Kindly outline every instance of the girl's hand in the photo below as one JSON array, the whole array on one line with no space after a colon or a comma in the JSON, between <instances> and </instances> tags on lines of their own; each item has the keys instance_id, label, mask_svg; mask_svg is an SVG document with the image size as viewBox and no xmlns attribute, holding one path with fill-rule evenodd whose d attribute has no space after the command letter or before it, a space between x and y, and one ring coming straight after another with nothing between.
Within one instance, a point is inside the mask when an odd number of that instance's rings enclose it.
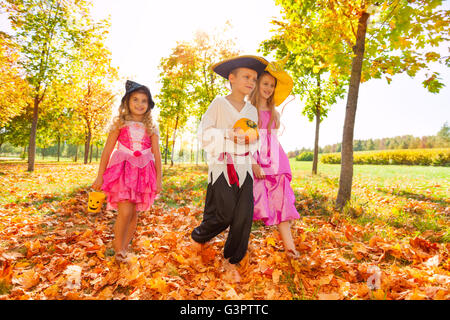
<instances>
[{"instance_id":1,"label":"girl's hand","mask_svg":"<svg viewBox=\"0 0 450 320\"><path fill-rule=\"evenodd\" d=\"M265 177L264 171L262 169L258 164L252 164L252 166L253 172L256 178L260 179L264 179Z\"/></svg>"},{"instance_id":2,"label":"girl's hand","mask_svg":"<svg viewBox=\"0 0 450 320\"><path fill-rule=\"evenodd\" d=\"M93 181L92 188L95 190L100 191L103 183L103 177L101 176L97 176L97 177L94 182Z\"/></svg>"},{"instance_id":3,"label":"girl's hand","mask_svg":"<svg viewBox=\"0 0 450 320\"><path fill-rule=\"evenodd\" d=\"M157 194L161 193L162 189L162 181L159 179L157 179L156 184L156 192Z\"/></svg>"}]
</instances>

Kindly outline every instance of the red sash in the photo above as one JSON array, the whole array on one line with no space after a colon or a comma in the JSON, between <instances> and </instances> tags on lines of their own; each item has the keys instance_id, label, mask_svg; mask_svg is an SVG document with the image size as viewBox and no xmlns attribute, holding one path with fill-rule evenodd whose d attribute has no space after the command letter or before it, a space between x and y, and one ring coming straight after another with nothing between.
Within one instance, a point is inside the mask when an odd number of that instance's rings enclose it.
<instances>
[{"instance_id":1,"label":"red sash","mask_svg":"<svg viewBox=\"0 0 450 320\"><path fill-rule=\"evenodd\" d=\"M230 184L236 184L240 188L239 181L234 165L230 154L229 153L221 153L218 160L221 161L225 160L224 159L225 154L226 154L227 158L227 172ZM241 155L237 155L240 156L245 156L249 155L249 152L246 153Z\"/></svg>"}]
</instances>

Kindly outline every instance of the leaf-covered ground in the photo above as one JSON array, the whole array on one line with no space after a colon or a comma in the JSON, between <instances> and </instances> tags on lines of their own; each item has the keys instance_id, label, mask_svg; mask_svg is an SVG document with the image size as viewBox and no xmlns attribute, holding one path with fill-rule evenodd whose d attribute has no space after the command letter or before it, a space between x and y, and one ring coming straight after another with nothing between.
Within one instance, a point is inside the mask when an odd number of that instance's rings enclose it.
<instances>
[{"instance_id":1,"label":"leaf-covered ground","mask_svg":"<svg viewBox=\"0 0 450 320\"><path fill-rule=\"evenodd\" d=\"M276 228L254 223L247 256L237 268L228 264L222 254L227 231L203 246L192 243L189 232L201 222L206 183L206 167L185 166L165 167L163 192L151 210L139 217L137 232L132 244L132 256L128 265L116 265L111 245L116 212L106 211L91 216L86 213L88 187L95 177L97 165L52 164L38 164L34 173L26 173L26 164L0 164L0 299L449 299L450 276L449 237L449 168L441 168L430 173L426 169L385 167L356 166L352 202L341 214L333 210L333 200L337 192L339 166L321 166L321 175L313 177L309 174L310 164L292 164L294 179L292 183L297 199L296 205L302 216L292 227L296 245L303 256L289 265Z\"/></svg>"}]
</instances>

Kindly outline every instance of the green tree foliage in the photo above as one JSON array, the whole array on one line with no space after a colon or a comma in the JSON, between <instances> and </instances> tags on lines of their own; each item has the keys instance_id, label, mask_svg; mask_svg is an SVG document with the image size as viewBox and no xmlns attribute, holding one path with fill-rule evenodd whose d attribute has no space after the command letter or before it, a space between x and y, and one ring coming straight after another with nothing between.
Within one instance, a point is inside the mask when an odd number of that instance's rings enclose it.
<instances>
[{"instance_id":1,"label":"green tree foliage","mask_svg":"<svg viewBox=\"0 0 450 320\"><path fill-rule=\"evenodd\" d=\"M346 0L338 1L316 0L275 0L283 7L284 21L279 24L284 30L284 39L289 51L296 53L306 50L314 51L314 56L320 56L331 74L337 73L350 75L346 112L342 143L342 161L339 188L336 204L338 208L342 208L350 198L353 173L353 137L359 88L360 83L373 78L385 78L389 82L395 74L406 73L413 78L420 71L424 71L425 77L422 83L427 90L435 94L445 85L440 81L439 73L432 70L436 62L449 66L449 57L442 57L436 48L439 44L449 40L450 11L438 9L442 1L418 0L414 1L400 0Z\"/></svg>"},{"instance_id":2,"label":"green tree foliage","mask_svg":"<svg viewBox=\"0 0 450 320\"><path fill-rule=\"evenodd\" d=\"M80 121L81 125L78 134L82 134L84 139L84 164L88 162L89 154L93 142L101 141L104 134L108 121L111 117L115 95L112 88L114 84L118 79L118 69L112 66L112 54L105 44L110 26L110 22L106 20L95 23L88 14L83 20L83 24L89 27L80 39L82 44L78 53L73 61L72 74L71 78L74 85L74 93L77 97L74 106L74 115Z\"/></svg>"},{"instance_id":3,"label":"green tree foliage","mask_svg":"<svg viewBox=\"0 0 450 320\"><path fill-rule=\"evenodd\" d=\"M227 94L226 81L212 71L211 64L236 55L240 53L235 47L234 40L222 36L231 27L228 23L222 30L209 33L202 31L196 32L192 41L179 42L169 57L161 59L160 68L160 81L162 88L157 98L160 106L159 125L160 132L163 143L163 154L166 164L170 153L172 165L174 155L173 150L180 128L186 127L185 124L189 121L196 123L195 128L209 105L216 96ZM199 149L197 145L197 163L199 158ZM190 133L195 134L195 129Z\"/></svg>"},{"instance_id":4,"label":"green tree foliage","mask_svg":"<svg viewBox=\"0 0 450 320\"><path fill-rule=\"evenodd\" d=\"M87 11L89 3L85 1L68 0L64 1L58 0L7 0L1 4L8 14L14 33L14 39L18 46L20 53L19 62L23 69L27 80L32 89L30 98L33 102L33 111L28 152L28 171L34 171L36 144L36 138L40 106L46 96L49 85L56 79L62 79L70 72L68 68L81 44L80 39L85 31L83 25L78 22Z\"/></svg>"},{"instance_id":5,"label":"green tree foliage","mask_svg":"<svg viewBox=\"0 0 450 320\"><path fill-rule=\"evenodd\" d=\"M29 97L30 88L28 84L22 77L22 71L18 63L19 55L17 47L7 34L0 32L0 127L3 127L16 116L21 114L30 102Z\"/></svg>"},{"instance_id":6,"label":"green tree foliage","mask_svg":"<svg viewBox=\"0 0 450 320\"><path fill-rule=\"evenodd\" d=\"M284 28L280 27L274 36L269 40L263 42L261 46L265 55L275 50L277 59L283 59L286 61L285 68L290 71L293 77L294 83L293 93L299 96L304 102L302 113L305 116L311 121L316 121L316 127L314 145L314 157L312 170L313 174L317 174L319 146L319 136L320 124L324 118L326 118L331 106L336 102L337 98L342 98L344 93L344 86L349 78L345 75L342 76L338 73L331 74L320 55L313 52L306 47L303 38L301 44L295 41L286 41ZM290 54L289 48L297 46L295 53ZM310 38L308 40L312 43L317 40ZM280 22L275 21L279 26Z\"/></svg>"},{"instance_id":7,"label":"green tree foliage","mask_svg":"<svg viewBox=\"0 0 450 320\"><path fill-rule=\"evenodd\" d=\"M160 106L160 128L161 136L165 142L165 163L167 163L167 159L169 148L169 140L171 135L172 141L172 154L171 163L173 166L173 150L176 139L177 130L185 124L192 110L193 102L191 89L189 85L193 80L194 68L194 51L190 44L185 42L182 42L177 44L168 58L163 58L160 63L161 77L160 81L162 85L160 92L157 96Z\"/></svg>"}]
</instances>

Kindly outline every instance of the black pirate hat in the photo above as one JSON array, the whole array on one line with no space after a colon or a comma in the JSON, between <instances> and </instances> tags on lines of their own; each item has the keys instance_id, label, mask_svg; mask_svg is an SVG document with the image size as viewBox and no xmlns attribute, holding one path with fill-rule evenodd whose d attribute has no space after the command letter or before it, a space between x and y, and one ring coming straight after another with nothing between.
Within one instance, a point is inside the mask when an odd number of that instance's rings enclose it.
<instances>
[{"instance_id":1,"label":"black pirate hat","mask_svg":"<svg viewBox=\"0 0 450 320\"><path fill-rule=\"evenodd\" d=\"M126 92L122 99L122 103L125 100L128 95L135 91L139 89L141 89L147 94L149 101L149 105L152 110L154 106L154 100L153 102L152 96L148 87L129 80L127 80L125 86Z\"/></svg>"},{"instance_id":2,"label":"black pirate hat","mask_svg":"<svg viewBox=\"0 0 450 320\"><path fill-rule=\"evenodd\" d=\"M248 68L254 70L258 73L258 77L262 74L269 63L267 60L261 57L250 55L244 55L238 56L232 58L226 59L215 64L211 67L213 71L228 80L229 75L234 69L241 68Z\"/></svg>"}]
</instances>

